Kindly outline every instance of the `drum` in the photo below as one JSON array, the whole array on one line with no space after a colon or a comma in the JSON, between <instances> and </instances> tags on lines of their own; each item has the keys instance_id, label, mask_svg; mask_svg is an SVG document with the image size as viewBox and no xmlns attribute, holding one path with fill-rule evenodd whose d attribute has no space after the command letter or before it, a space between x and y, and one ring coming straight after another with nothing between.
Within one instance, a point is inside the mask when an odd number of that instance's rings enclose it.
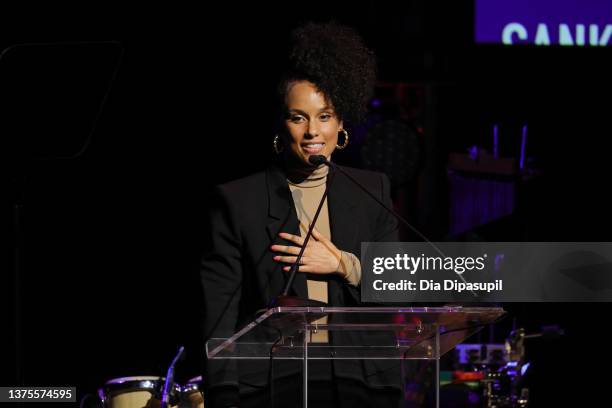
<instances>
[{"instance_id":1,"label":"drum","mask_svg":"<svg viewBox=\"0 0 612 408\"><path fill-rule=\"evenodd\" d=\"M203 396L201 391L202 383L202 377L201 376L190 379L186 385L181 388L179 408L204 408L204 401Z\"/></svg>"},{"instance_id":2,"label":"drum","mask_svg":"<svg viewBox=\"0 0 612 408\"><path fill-rule=\"evenodd\" d=\"M152 376L136 376L132 377L125 377L109 380L98 392L100 398L105 408L156 408L160 406L161 396L164 384L164 378ZM180 394L180 387L177 385L174 390L176 395Z\"/></svg>"},{"instance_id":3,"label":"drum","mask_svg":"<svg viewBox=\"0 0 612 408\"><path fill-rule=\"evenodd\" d=\"M104 408L157 408L161 406L161 396L163 389L165 379L161 377L149 376L134 376L118 378L107 381L103 387L98 390L98 395ZM185 386L175 385L170 398L171 408L204 408L204 402L201 390L201 377L197 377L190 380Z\"/></svg>"}]
</instances>

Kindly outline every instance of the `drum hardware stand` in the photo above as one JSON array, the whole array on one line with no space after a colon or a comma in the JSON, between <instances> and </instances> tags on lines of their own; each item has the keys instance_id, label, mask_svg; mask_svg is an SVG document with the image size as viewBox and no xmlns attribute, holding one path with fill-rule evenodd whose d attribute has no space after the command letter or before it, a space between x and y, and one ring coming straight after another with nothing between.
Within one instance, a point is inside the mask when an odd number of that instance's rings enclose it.
<instances>
[{"instance_id":1,"label":"drum hardware stand","mask_svg":"<svg viewBox=\"0 0 612 408\"><path fill-rule=\"evenodd\" d=\"M508 358L507 364L495 372L490 372L486 374L484 396L487 408L522 408L527 407L529 400L529 389L522 386L521 381L528 368L530 363L525 361L525 340L537 338L555 338L564 335L564 330L556 326L548 326L542 328L542 333L526 334L524 329L520 328L511 332L505 343L506 351Z\"/></svg>"},{"instance_id":2,"label":"drum hardware stand","mask_svg":"<svg viewBox=\"0 0 612 408\"><path fill-rule=\"evenodd\" d=\"M183 355L184 351L184 346L181 346L177 354L174 358L167 371L166 377L162 393L161 400L160 408L170 408L170 399L175 383L174 379L175 367L177 363Z\"/></svg>"}]
</instances>

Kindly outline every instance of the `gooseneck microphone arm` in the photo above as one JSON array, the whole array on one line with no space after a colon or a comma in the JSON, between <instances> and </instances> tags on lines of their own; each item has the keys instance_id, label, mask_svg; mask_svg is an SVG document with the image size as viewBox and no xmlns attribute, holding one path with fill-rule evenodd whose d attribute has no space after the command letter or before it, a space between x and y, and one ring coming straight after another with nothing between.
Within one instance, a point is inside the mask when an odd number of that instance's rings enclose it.
<instances>
[{"instance_id":1,"label":"gooseneck microphone arm","mask_svg":"<svg viewBox=\"0 0 612 408\"><path fill-rule=\"evenodd\" d=\"M314 165L324 164L335 170L340 172L353 182L356 185L370 197L386 210L394 216L412 231L420 237L423 241L427 243L442 257L446 257L446 255L433 243L423 234L410 224L409 222L393 209L389 207L377 197L369 191L360 183L340 167L328 161L326 157L321 155L317 155L309 157L309 161ZM465 283L467 283L462 274L458 274L459 278ZM478 297L474 290L469 290L474 297Z\"/></svg>"}]
</instances>

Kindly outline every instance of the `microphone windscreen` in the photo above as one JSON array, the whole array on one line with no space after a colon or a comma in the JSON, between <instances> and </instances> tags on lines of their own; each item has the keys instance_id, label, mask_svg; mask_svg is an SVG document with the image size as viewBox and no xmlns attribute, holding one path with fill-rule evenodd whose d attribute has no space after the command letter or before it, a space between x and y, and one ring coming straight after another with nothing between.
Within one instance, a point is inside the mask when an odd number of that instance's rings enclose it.
<instances>
[{"instance_id":1,"label":"microphone windscreen","mask_svg":"<svg viewBox=\"0 0 612 408\"><path fill-rule=\"evenodd\" d=\"M318 165L325 164L327 161L326 157L322 155L312 155L314 156L310 156L308 160L310 164L318 166Z\"/></svg>"}]
</instances>

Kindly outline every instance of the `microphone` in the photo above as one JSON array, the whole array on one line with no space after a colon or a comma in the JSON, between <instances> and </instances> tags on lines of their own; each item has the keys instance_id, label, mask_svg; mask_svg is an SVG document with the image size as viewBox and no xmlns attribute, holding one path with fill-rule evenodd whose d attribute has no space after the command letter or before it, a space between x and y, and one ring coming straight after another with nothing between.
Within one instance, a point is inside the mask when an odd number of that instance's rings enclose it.
<instances>
[{"instance_id":1,"label":"microphone","mask_svg":"<svg viewBox=\"0 0 612 408\"><path fill-rule=\"evenodd\" d=\"M311 165L317 166L322 164L326 164L329 165L330 163L326 158L325 156L321 155L312 155L314 156L310 156L308 160Z\"/></svg>"},{"instance_id":2,"label":"microphone","mask_svg":"<svg viewBox=\"0 0 612 408\"><path fill-rule=\"evenodd\" d=\"M328 179L324 192L308 230L305 236L304 241L296 260L291 266L288 278L281 294L272 301L270 307L280 306L293 307L307 306L312 307L323 307L328 305L323 302L311 299L304 299L297 297L288 295L299 269L301 259L311 236L315 225L318 218L324 202L328 194L329 188L333 180L335 172L329 172ZM325 156L309 156L309 162L316 166L323 164L327 161Z\"/></svg>"},{"instance_id":3,"label":"microphone","mask_svg":"<svg viewBox=\"0 0 612 408\"><path fill-rule=\"evenodd\" d=\"M185 348L181 345L177 354L170 365L167 372L161 399L161 408L168 408L170 403L170 395L172 392L175 384L174 380L174 376L175 366L182 356Z\"/></svg>"}]
</instances>

